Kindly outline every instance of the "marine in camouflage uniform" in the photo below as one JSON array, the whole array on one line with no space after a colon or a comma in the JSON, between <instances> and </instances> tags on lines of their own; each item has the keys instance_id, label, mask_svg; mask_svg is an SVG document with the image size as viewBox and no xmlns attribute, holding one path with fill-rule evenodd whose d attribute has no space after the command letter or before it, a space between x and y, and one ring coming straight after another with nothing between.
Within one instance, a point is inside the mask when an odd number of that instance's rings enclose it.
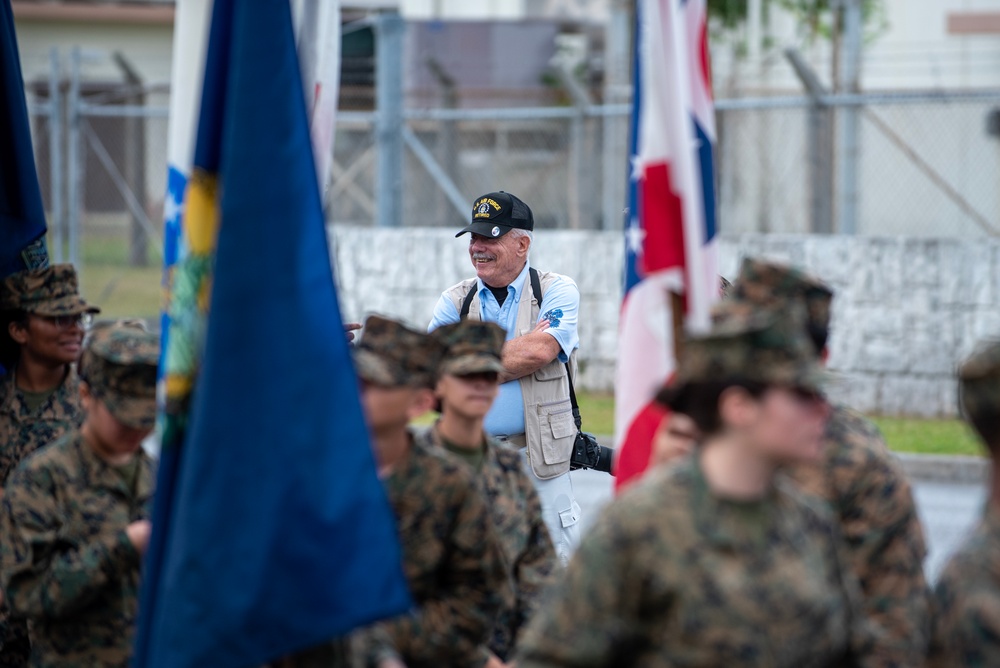
<instances>
[{"instance_id":1,"label":"marine in camouflage uniform","mask_svg":"<svg viewBox=\"0 0 1000 668\"><path fill-rule=\"evenodd\" d=\"M13 611L31 620L32 666L128 666L138 603L140 555L125 531L135 521L149 519L153 484L152 464L141 448L120 466L113 466L95 443L87 423L25 459L8 481L0 511L0 565L4 587ZM114 325L94 330L81 358L80 370L94 400L102 403L116 422L140 433L151 431L155 415L155 384L158 349L157 337L130 325Z\"/></svg>"},{"instance_id":2,"label":"marine in camouflage uniform","mask_svg":"<svg viewBox=\"0 0 1000 668\"><path fill-rule=\"evenodd\" d=\"M1000 666L1000 484L998 480L997 455L1000 450L1000 341L993 341L980 346L959 370L960 400L964 414L986 444L992 459L992 491L981 522L969 539L948 562L937 583L934 594L934 631L929 665L938 668L957 666L980 668Z\"/></svg>"},{"instance_id":3,"label":"marine in camouflage uniform","mask_svg":"<svg viewBox=\"0 0 1000 668\"><path fill-rule=\"evenodd\" d=\"M801 465L789 471L802 490L828 502L840 520L840 530L848 545L851 564L861 586L867 614L883 628L879 651L883 667L921 665L928 649L930 629L929 591L922 568L926 550L923 531L917 514L910 485L896 458L892 455L875 424L846 406L834 406L826 429L823 460L819 465ZM734 297L764 306L779 306L792 302L804 303L807 313L806 327L819 355L825 351L825 342L829 331L832 290L817 280L794 268L755 259L745 259L735 286Z\"/></svg>"},{"instance_id":4,"label":"marine in camouflage uniform","mask_svg":"<svg viewBox=\"0 0 1000 668\"><path fill-rule=\"evenodd\" d=\"M0 381L0 483L5 481L23 458L41 446L54 440L81 424L83 416L79 401L78 380L72 367L67 364L65 379L46 400L32 410L24 392L17 387L17 366ZM9 314L15 312L46 317L74 316L97 313L99 309L86 303L79 295L76 274L72 265L60 264L41 270L20 272L6 278L0 291L0 309Z\"/></svg>"},{"instance_id":5,"label":"marine in camouflage uniform","mask_svg":"<svg viewBox=\"0 0 1000 668\"><path fill-rule=\"evenodd\" d=\"M29 393L18 387L18 370L16 364L0 380L0 484L4 483L22 460L41 446L56 440L81 424L83 417L79 396L79 382L73 365L66 364L62 382L44 397L42 393ZM0 288L0 308L5 313L4 322L26 319L30 315L46 317L77 316L99 312L97 308L87 304L79 295L76 273L72 265L60 264L43 269L19 272L6 278ZM4 603L0 616L0 667L9 668L28 665L30 646L27 621L16 617L11 619ZM5 330L0 336L8 337Z\"/></svg>"},{"instance_id":6,"label":"marine in camouflage uniform","mask_svg":"<svg viewBox=\"0 0 1000 668\"><path fill-rule=\"evenodd\" d=\"M475 468L476 476L488 505L515 595L514 605L504 610L494 626L489 651L505 661L515 646L518 635L538 606L542 593L551 583L560 565L543 518L540 501L532 483L524 471L520 452L505 447L482 432L483 448L471 451L449 443L441 434L441 421L431 429L421 432L417 439L431 447L447 450L468 460ZM439 373L457 376L486 373L498 374L503 369L501 357L505 336L503 329L492 323L467 320L439 328L431 334L446 347ZM442 410L446 415L449 409L446 398Z\"/></svg>"},{"instance_id":7,"label":"marine in camouflage uniform","mask_svg":"<svg viewBox=\"0 0 1000 668\"><path fill-rule=\"evenodd\" d=\"M397 520L403 553L404 569L416 607L409 615L384 622L357 635L356 650L364 665L378 665L381 660L401 659L408 668L447 666L480 668L487 660L484 649L498 612L511 605L512 594L506 574L502 553L493 532L488 508L468 468L447 454L416 442L410 433L406 454L382 479ZM420 388L428 390L433 384L442 347L427 334L413 331L394 321L372 315L366 322L364 334L354 353L359 376L365 384L383 388Z\"/></svg>"},{"instance_id":8,"label":"marine in camouflage uniform","mask_svg":"<svg viewBox=\"0 0 1000 668\"><path fill-rule=\"evenodd\" d=\"M713 447L711 434L693 458L653 471L611 503L571 560L565 578L556 586L549 604L540 609L519 646L517 668L548 666L709 666L786 668L812 666L868 665L872 631L861 611L857 583L850 572L834 518L823 505L807 498L778 476L761 498L739 501L715 493L706 480L702 448ZM741 324L735 314L705 337L687 338L675 383L661 393L661 401L684 413L692 407L679 401L694 383L706 385L723 378L816 392L820 376L798 322L756 310Z\"/></svg>"}]
</instances>

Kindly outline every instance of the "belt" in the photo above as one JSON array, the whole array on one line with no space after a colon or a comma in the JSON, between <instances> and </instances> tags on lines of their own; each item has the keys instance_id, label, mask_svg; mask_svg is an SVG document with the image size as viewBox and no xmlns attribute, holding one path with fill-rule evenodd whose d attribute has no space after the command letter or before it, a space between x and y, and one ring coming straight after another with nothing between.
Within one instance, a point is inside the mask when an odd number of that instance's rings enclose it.
<instances>
[{"instance_id":1,"label":"belt","mask_svg":"<svg viewBox=\"0 0 1000 668\"><path fill-rule=\"evenodd\" d=\"M495 439L500 442L516 449L520 449L527 446L525 433L520 434L500 435L493 436Z\"/></svg>"}]
</instances>

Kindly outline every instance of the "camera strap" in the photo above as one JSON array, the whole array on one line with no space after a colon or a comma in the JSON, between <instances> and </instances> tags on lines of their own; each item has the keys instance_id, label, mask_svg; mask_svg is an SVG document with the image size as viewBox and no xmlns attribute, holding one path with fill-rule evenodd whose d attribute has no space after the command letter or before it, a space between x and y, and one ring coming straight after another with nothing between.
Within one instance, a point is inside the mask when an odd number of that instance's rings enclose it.
<instances>
[{"instance_id":1,"label":"camera strap","mask_svg":"<svg viewBox=\"0 0 1000 668\"><path fill-rule=\"evenodd\" d=\"M569 361L565 363L573 418L578 431L582 431L582 418L576 396ZM540 309L543 297L539 274L533 267L529 267L529 277L532 293ZM460 312L460 320L466 319L470 313L471 304L476 294L476 282L466 295L463 300Z\"/></svg>"}]
</instances>

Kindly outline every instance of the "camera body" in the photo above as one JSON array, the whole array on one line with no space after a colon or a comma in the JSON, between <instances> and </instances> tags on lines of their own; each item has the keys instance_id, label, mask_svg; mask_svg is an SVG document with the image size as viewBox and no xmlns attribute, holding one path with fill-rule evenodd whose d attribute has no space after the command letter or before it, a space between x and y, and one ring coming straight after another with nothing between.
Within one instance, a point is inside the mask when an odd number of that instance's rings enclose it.
<instances>
[{"instance_id":1,"label":"camera body","mask_svg":"<svg viewBox=\"0 0 1000 668\"><path fill-rule=\"evenodd\" d=\"M605 472L613 475L612 469L613 459L613 450L599 444L592 434L578 431L574 444L570 466L571 470L586 469L591 469Z\"/></svg>"}]
</instances>

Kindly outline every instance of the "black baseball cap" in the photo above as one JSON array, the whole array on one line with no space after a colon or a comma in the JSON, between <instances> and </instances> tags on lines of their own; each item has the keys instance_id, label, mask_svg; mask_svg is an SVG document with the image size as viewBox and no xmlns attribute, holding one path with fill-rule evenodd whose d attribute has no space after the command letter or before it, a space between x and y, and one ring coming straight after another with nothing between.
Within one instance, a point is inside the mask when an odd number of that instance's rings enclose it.
<instances>
[{"instance_id":1,"label":"black baseball cap","mask_svg":"<svg viewBox=\"0 0 1000 668\"><path fill-rule=\"evenodd\" d=\"M532 231L534 223L531 209L521 200L515 196L503 191L486 194L476 199L473 205L471 223L456 234L456 238L466 233L472 233L486 237L497 238L507 234L510 230L515 228Z\"/></svg>"}]
</instances>

